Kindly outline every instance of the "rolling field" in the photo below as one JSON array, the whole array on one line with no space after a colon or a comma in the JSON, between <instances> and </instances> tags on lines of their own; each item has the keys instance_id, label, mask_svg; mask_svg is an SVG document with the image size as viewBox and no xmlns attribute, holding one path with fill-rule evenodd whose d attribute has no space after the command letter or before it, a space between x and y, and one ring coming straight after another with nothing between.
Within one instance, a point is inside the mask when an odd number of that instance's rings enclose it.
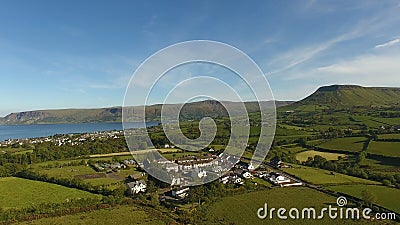
<instances>
[{"instance_id":1,"label":"rolling field","mask_svg":"<svg viewBox=\"0 0 400 225\"><path fill-rule=\"evenodd\" d=\"M307 151L307 149L299 146L280 146L278 149L281 151L287 152L288 153L293 154L301 152Z\"/></svg>"},{"instance_id":2,"label":"rolling field","mask_svg":"<svg viewBox=\"0 0 400 225\"><path fill-rule=\"evenodd\" d=\"M334 172L334 175L331 175L331 172L326 170L316 168L301 166L294 165L294 168L288 168L282 169L287 173L291 174L311 183L319 185L345 184L353 183L372 184L380 184L377 182L368 180L350 176Z\"/></svg>"},{"instance_id":3,"label":"rolling field","mask_svg":"<svg viewBox=\"0 0 400 225\"><path fill-rule=\"evenodd\" d=\"M6 178L0 178L0 193L3 195L0 199L0 208L18 208L30 206L37 204L54 202L55 203L61 203L67 201L68 199L89 198L100 198L100 196L83 191L69 188L54 184L47 183L38 181L34 181L20 178L12 177L8 177Z\"/></svg>"},{"instance_id":4,"label":"rolling field","mask_svg":"<svg viewBox=\"0 0 400 225\"><path fill-rule=\"evenodd\" d=\"M114 208L97 210L91 212L81 213L73 215L69 215L58 217L47 218L26 222L16 223L22 225L45 225L66 224L87 225L110 224L156 224L167 224L167 221L162 221L167 218L160 218L156 217L145 211L139 208L130 206L120 206Z\"/></svg>"},{"instance_id":5,"label":"rolling field","mask_svg":"<svg viewBox=\"0 0 400 225\"><path fill-rule=\"evenodd\" d=\"M296 159L300 161L301 162L307 161L308 157L314 157L315 155L319 155L328 160L338 160L338 157L346 157L346 155L344 154L335 153L323 152L312 150L307 151L301 152L296 154Z\"/></svg>"},{"instance_id":6,"label":"rolling field","mask_svg":"<svg viewBox=\"0 0 400 225\"><path fill-rule=\"evenodd\" d=\"M352 116L358 123L362 123L369 127L378 127L386 125L381 122L374 119L376 118L369 116L360 116L354 115Z\"/></svg>"},{"instance_id":7,"label":"rolling field","mask_svg":"<svg viewBox=\"0 0 400 225\"><path fill-rule=\"evenodd\" d=\"M88 183L95 186L100 186L104 185L108 187L108 188L112 190L119 187L122 181L127 177L132 174L139 173L135 168L126 169L116 172L109 174L104 173L106 172L96 172L93 168L89 166L85 166L81 165L82 166L66 166L58 168L42 168L40 169L36 168L36 171L41 174L45 174L51 177L62 178L79 178L83 180L83 182ZM93 177L89 177L84 175L96 175Z\"/></svg>"},{"instance_id":8,"label":"rolling field","mask_svg":"<svg viewBox=\"0 0 400 225\"><path fill-rule=\"evenodd\" d=\"M321 220L304 219L294 220L293 219L281 220L277 218L276 212L274 212L274 217L272 220L268 217L264 220L257 218L257 210L266 203L268 204L268 209L283 207L288 210L293 207L301 210L302 208L309 207L315 207L317 212L329 205L336 206L336 198L308 188L302 187L298 187L294 188L277 188L270 190L249 193L222 198L209 207L206 218L203 219L204 224L247 224L251 225L256 224L338 224L338 220L329 219L327 215ZM348 220L341 220L340 224L354 224L354 221ZM367 223L365 221L358 221L357 224Z\"/></svg>"},{"instance_id":9,"label":"rolling field","mask_svg":"<svg viewBox=\"0 0 400 225\"><path fill-rule=\"evenodd\" d=\"M8 146L10 147L1 147L0 149L0 153L7 153L5 152L9 153L14 154L12 153L28 152L28 151L31 152L34 150L30 149L29 149L21 147L15 147L17 148L12 147Z\"/></svg>"},{"instance_id":10,"label":"rolling field","mask_svg":"<svg viewBox=\"0 0 400 225\"><path fill-rule=\"evenodd\" d=\"M372 141L369 145L367 151L369 153L387 156L396 157L400 157L400 142L386 142Z\"/></svg>"},{"instance_id":11,"label":"rolling field","mask_svg":"<svg viewBox=\"0 0 400 225\"><path fill-rule=\"evenodd\" d=\"M363 148L364 143L367 139L364 137L349 137L345 138L339 138L331 140L317 146L322 148L334 150L339 150L351 152L358 152L362 150Z\"/></svg>"},{"instance_id":12,"label":"rolling field","mask_svg":"<svg viewBox=\"0 0 400 225\"><path fill-rule=\"evenodd\" d=\"M391 160L385 159L387 160L382 160L368 159L369 158L365 159L361 165L373 170L382 172L397 173L395 172L399 173L400 172L400 168L398 166L398 161L393 159Z\"/></svg>"},{"instance_id":13,"label":"rolling field","mask_svg":"<svg viewBox=\"0 0 400 225\"><path fill-rule=\"evenodd\" d=\"M372 120L380 122L386 125L390 125L394 126L395 125L399 125L400 123L400 118L375 118Z\"/></svg>"},{"instance_id":14,"label":"rolling field","mask_svg":"<svg viewBox=\"0 0 400 225\"><path fill-rule=\"evenodd\" d=\"M382 134L378 135L378 138L381 139L400 139L400 134Z\"/></svg>"},{"instance_id":15,"label":"rolling field","mask_svg":"<svg viewBox=\"0 0 400 225\"><path fill-rule=\"evenodd\" d=\"M114 179L106 178L96 178L92 179L87 179L83 181L86 183L88 183L94 186L103 186L101 185L107 186L108 189L113 190L119 187L120 186L122 181Z\"/></svg>"},{"instance_id":16,"label":"rolling field","mask_svg":"<svg viewBox=\"0 0 400 225\"><path fill-rule=\"evenodd\" d=\"M96 173L98 173L89 166L86 166L83 165L79 166L66 166L58 168L50 168L48 169L46 168L38 170L36 170L42 174L45 174L49 176L54 177L60 178L63 177L72 178L78 175L92 174Z\"/></svg>"},{"instance_id":17,"label":"rolling field","mask_svg":"<svg viewBox=\"0 0 400 225\"><path fill-rule=\"evenodd\" d=\"M349 185L331 186L327 188L334 191L345 193L356 197L361 198L361 192L364 190L368 190L375 194L377 198L377 204L397 212L398 213L400 213L400 205L398 199L400 195L400 190L398 189L388 187L384 186L374 185L364 185L360 184L356 185Z\"/></svg>"}]
</instances>

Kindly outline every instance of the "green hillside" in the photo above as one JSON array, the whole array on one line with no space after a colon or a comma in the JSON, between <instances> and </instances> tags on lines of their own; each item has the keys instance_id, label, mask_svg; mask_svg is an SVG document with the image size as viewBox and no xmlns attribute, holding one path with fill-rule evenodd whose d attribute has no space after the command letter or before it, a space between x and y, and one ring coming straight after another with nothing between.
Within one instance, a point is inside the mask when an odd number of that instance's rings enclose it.
<instances>
[{"instance_id":1,"label":"green hillside","mask_svg":"<svg viewBox=\"0 0 400 225\"><path fill-rule=\"evenodd\" d=\"M306 106L314 105L317 109L318 107L327 108L336 108L334 109L353 107L386 107L399 106L400 102L400 88L378 87L365 87L353 85L333 85L321 87L315 92L306 98L300 101L293 104L288 108L294 109L299 107L303 108Z\"/></svg>"}]
</instances>

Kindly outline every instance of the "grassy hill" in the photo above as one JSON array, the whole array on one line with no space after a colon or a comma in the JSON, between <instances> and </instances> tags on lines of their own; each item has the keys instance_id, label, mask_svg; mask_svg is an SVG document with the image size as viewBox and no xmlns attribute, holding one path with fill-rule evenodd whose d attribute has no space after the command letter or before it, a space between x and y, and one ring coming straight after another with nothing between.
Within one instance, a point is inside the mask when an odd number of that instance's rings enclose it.
<instances>
[{"instance_id":1,"label":"grassy hill","mask_svg":"<svg viewBox=\"0 0 400 225\"><path fill-rule=\"evenodd\" d=\"M293 104L289 108L294 109L301 106L312 105L316 107L322 107L340 109L338 108L359 107L385 107L400 106L400 88L378 87L365 87L353 85L332 85L328 86L321 87L315 92L309 96L304 99Z\"/></svg>"}]
</instances>

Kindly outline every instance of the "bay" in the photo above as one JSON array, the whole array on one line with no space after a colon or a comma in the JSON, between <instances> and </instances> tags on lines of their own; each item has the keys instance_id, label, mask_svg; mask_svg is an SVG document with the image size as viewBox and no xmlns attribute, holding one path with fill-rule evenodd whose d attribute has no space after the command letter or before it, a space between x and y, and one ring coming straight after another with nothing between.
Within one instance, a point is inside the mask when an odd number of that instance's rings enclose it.
<instances>
[{"instance_id":1,"label":"bay","mask_svg":"<svg viewBox=\"0 0 400 225\"><path fill-rule=\"evenodd\" d=\"M118 130L122 130L122 123L78 123L76 124L42 124L20 125L0 125L0 141L11 139L22 139L29 138L44 137L51 136L57 134L83 133L90 133L104 131ZM136 122L132 122L127 124L127 128L143 128L142 123ZM148 127L158 125L158 122L147 122L146 125Z\"/></svg>"}]
</instances>

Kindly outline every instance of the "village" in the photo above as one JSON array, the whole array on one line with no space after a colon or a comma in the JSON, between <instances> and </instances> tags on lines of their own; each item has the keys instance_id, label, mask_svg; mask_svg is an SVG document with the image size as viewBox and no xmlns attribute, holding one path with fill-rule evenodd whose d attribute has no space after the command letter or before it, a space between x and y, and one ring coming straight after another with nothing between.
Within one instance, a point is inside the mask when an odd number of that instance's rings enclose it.
<instances>
[{"instance_id":1,"label":"village","mask_svg":"<svg viewBox=\"0 0 400 225\"><path fill-rule=\"evenodd\" d=\"M90 133L74 134L59 134L51 136L45 137L30 138L18 139L11 139L0 141L0 147L8 147L12 146L14 147L26 145L31 145L48 142L53 144L57 146L69 145L73 146L78 145L88 140L100 140L117 139L123 136L123 131L119 130L113 130L111 131L102 131Z\"/></svg>"},{"instance_id":2,"label":"village","mask_svg":"<svg viewBox=\"0 0 400 225\"><path fill-rule=\"evenodd\" d=\"M161 193L163 198L168 197L178 200L182 200L186 198L192 185L191 179L193 175L187 176L178 176L178 174L182 175L189 170L197 172L194 176L200 179L213 175L218 175L219 182L225 185L232 185L238 187L242 186L247 181L249 181L255 185L257 185L255 178L261 179L270 183L275 187L283 187L303 186L305 184L297 179L283 173L279 173L279 168L290 167L279 160L272 159L268 164L263 165L259 168L255 169L253 165L240 158L222 153L219 156L210 154L203 156L189 156L176 159L172 162L165 159L161 159L156 162L162 166L162 168L169 172L174 172L178 177L173 177L170 188ZM136 195L140 193L145 193L147 189L146 176L143 175L125 184L127 188L132 195ZM228 170L223 169L231 163L232 168Z\"/></svg>"}]
</instances>

